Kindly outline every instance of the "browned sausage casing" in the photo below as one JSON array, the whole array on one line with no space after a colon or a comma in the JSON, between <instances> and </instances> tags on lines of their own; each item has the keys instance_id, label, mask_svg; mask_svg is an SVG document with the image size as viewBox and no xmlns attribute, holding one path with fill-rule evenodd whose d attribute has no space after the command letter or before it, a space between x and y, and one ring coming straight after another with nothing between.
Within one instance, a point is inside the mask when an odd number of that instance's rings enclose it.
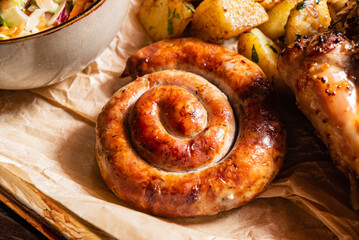
<instances>
[{"instance_id":1,"label":"browned sausage casing","mask_svg":"<svg viewBox=\"0 0 359 240\"><path fill-rule=\"evenodd\" d=\"M254 198L270 183L277 173L282 163L285 149L285 131L276 111L274 96L262 72L256 65L235 52L220 46L206 43L196 39L187 38L161 41L139 50L128 60L124 75L138 78L134 81L117 91L103 109L98 118L96 129L96 156L103 178L111 190L121 199L140 210L157 215L168 217L176 217L210 215L240 206Z\"/></svg>"}]
</instances>

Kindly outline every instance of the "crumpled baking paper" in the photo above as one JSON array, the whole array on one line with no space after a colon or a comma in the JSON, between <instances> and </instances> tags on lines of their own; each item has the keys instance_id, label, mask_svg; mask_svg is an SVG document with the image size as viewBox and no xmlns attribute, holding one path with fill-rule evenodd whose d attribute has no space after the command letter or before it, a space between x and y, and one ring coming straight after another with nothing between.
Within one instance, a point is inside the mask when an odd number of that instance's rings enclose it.
<instances>
[{"instance_id":1,"label":"crumpled baking paper","mask_svg":"<svg viewBox=\"0 0 359 240\"><path fill-rule=\"evenodd\" d=\"M348 181L334 166L323 144L315 136L312 126L291 101L282 101L283 114L288 128L288 150L283 168L269 188L253 201L239 208L224 212L214 216L190 218L172 219L160 218L131 209L122 202L107 188L100 175L94 154L95 124L98 113L115 91L132 79L120 79L127 58L140 48L152 43L137 20L136 14L141 0L131 0L128 14L119 33L102 55L81 72L69 79L54 86L26 91L0 91L0 187L28 208L50 222L65 222L63 234L68 237L83 239L99 238L138 239L324 239L359 239L359 215L352 210L350 203ZM64 213L61 217L49 211L46 199L50 199L56 209ZM84 228L66 219L66 215L74 217Z\"/></svg>"}]
</instances>

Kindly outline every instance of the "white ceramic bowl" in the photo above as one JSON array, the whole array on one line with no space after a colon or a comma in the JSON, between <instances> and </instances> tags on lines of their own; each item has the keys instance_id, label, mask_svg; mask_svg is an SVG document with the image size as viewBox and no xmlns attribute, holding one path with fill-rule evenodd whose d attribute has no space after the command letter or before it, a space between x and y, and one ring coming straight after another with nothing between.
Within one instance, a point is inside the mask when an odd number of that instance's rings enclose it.
<instances>
[{"instance_id":1,"label":"white ceramic bowl","mask_svg":"<svg viewBox=\"0 0 359 240\"><path fill-rule=\"evenodd\" d=\"M99 0L88 9L76 17L58 26L36 34L19 38L0 41L0 89L28 89L46 86L59 82L73 75L84 68L102 52L109 44L118 32L127 11L129 0Z\"/></svg>"}]
</instances>

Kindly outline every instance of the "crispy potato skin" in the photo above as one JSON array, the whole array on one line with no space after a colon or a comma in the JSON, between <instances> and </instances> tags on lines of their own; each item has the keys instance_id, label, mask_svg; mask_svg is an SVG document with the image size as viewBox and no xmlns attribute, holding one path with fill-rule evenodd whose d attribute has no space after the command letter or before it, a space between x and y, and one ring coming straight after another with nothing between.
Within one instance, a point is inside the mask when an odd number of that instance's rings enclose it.
<instances>
[{"instance_id":1,"label":"crispy potato skin","mask_svg":"<svg viewBox=\"0 0 359 240\"><path fill-rule=\"evenodd\" d=\"M218 43L235 36L268 20L268 16L264 8L258 3L254 2L254 0L205 0L196 8L190 30L190 35L200 38L205 41Z\"/></svg>"},{"instance_id":2,"label":"crispy potato skin","mask_svg":"<svg viewBox=\"0 0 359 240\"><path fill-rule=\"evenodd\" d=\"M259 26L259 29L268 37L273 40L285 35L285 28L290 12L300 0L286 0L278 4L268 11L269 20L263 24Z\"/></svg>"},{"instance_id":3,"label":"crispy potato skin","mask_svg":"<svg viewBox=\"0 0 359 240\"><path fill-rule=\"evenodd\" d=\"M171 38L179 37L183 32L189 23L192 19L194 11L194 8L192 4L181 0L145 0L142 4L138 13L138 17L145 30L152 40L157 41L164 39Z\"/></svg>"},{"instance_id":4,"label":"crispy potato skin","mask_svg":"<svg viewBox=\"0 0 359 240\"><path fill-rule=\"evenodd\" d=\"M257 0L255 1L259 3L267 10L268 10L272 8L276 5L282 2L284 0Z\"/></svg>"},{"instance_id":5,"label":"crispy potato skin","mask_svg":"<svg viewBox=\"0 0 359 240\"><path fill-rule=\"evenodd\" d=\"M290 44L302 36L310 37L320 32L321 32L329 26L331 22L331 18L327 4L327 0L322 0L318 2L318 4L316 0L306 0L299 3L291 10L286 27L286 32L285 36L286 44Z\"/></svg>"},{"instance_id":6,"label":"crispy potato skin","mask_svg":"<svg viewBox=\"0 0 359 240\"><path fill-rule=\"evenodd\" d=\"M257 28L250 29L251 30L241 34L238 39L237 49L240 54L250 59L255 62L259 65L266 75L267 79L272 83L276 91L283 93L287 93L289 89L282 80L282 79L277 68L278 56L281 50L272 40L268 38Z\"/></svg>"},{"instance_id":7,"label":"crispy potato skin","mask_svg":"<svg viewBox=\"0 0 359 240\"><path fill-rule=\"evenodd\" d=\"M96 156L103 178L111 190L120 198L137 209L153 214L168 217L178 217L210 215L245 204L259 194L275 177L283 161L285 149L285 130L279 116L273 93L262 72L257 65L235 52L218 45L205 43L197 39L189 39L164 40L141 49L128 59L123 76L143 76L119 90L104 107L98 118L96 129ZM137 100L137 96L142 96L148 90L171 86L182 87L194 95L196 99L203 95L211 99L212 95L207 96L208 83L198 84L193 75L206 79L219 88L228 98L236 118L237 134L230 150L220 161L193 167L191 171L175 171L165 170L160 166L154 167L150 160L143 159L141 153L133 148L130 136L127 120L133 106ZM157 130L153 128L143 128L139 129L147 134ZM180 104L174 100L167 99L167 103ZM215 104L213 112L217 112L219 105ZM208 147L208 151L215 150ZM172 155L179 154L173 151Z\"/></svg>"}]
</instances>

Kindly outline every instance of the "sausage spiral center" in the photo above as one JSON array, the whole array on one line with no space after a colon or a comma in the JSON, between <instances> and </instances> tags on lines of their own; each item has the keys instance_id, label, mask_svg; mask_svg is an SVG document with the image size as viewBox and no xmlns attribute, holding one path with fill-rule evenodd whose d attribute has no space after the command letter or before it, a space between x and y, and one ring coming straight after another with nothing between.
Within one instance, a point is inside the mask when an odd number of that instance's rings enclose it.
<instances>
[{"instance_id":1,"label":"sausage spiral center","mask_svg":"<svg viewBox=\"0 0 359 240\"><path fill-rule=\"evenodd\" d=\"M129 118L130 133L132 141L138 153L142 155L144 159L159 168L171 171L184 171L193 170L199 167L203 167L207 163L213 163L221 159L229 150L235 134L235 118L230 105L225 95L213 85L201 77L190 73L172 70L154 73L144 78L150 77L156 81L160 86L150 89L141 96L139 98L134 105Z\"/></svg>"}]
</instances>

